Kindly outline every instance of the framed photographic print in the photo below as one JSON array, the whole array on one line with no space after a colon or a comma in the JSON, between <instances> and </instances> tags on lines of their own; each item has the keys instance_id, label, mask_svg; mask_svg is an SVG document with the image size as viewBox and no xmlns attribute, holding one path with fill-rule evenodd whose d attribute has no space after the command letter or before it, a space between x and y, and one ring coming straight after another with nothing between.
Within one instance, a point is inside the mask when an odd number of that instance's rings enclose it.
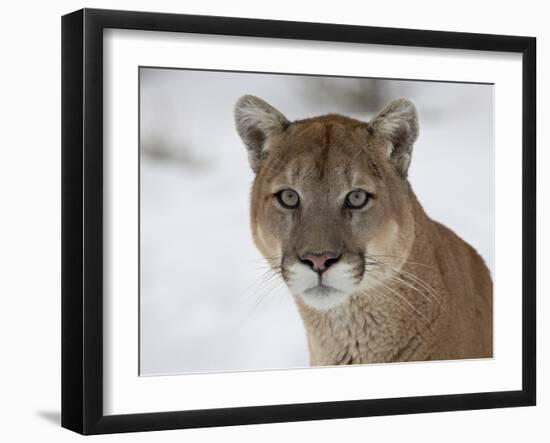
<instances>
[{"instance_id":1,"label":"framed photographic print","mask_svg":"<svg viewBox=\"0 0 550 443\"><path fill-rule=\"evenodd\" d=\"M233 18L84 9L62 17L62 270L62 426L83 434L92 434L535 405L536 395L536 229L535 38Z\"/></svg>"}]
</instances>

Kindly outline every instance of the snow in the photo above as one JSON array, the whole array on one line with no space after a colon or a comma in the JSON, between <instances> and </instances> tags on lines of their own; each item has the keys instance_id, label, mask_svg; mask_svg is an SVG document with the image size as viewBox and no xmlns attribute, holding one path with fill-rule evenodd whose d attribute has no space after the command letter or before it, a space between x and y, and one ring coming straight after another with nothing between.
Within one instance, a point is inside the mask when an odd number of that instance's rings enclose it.
<instances>
[{"instance_id":1,"label":"snow","mask_svg":"<svg viewBox=\"0 0 550 443\"><path fill-rule=\"evenodd\" d=\"M420 117L420 137L414 148L409 179L420 201L431 217L447 225L476 248L493 271L493 191L493 87L489 85L329 78L318 81L311 77L210 72L164 69L141 69L141 216L140 369L142 375L290 368L308 366L307 343L304 330L293 301L282 282L266 274L267 268L251 239L249 223L249 192L253 176L248 164L246 152L234 129L233 105L242 94L256 94L276 107L291 120L331 112L339 112L365 120L386 102L404 95L416 104Z\"/></svg>"}]
</instances>

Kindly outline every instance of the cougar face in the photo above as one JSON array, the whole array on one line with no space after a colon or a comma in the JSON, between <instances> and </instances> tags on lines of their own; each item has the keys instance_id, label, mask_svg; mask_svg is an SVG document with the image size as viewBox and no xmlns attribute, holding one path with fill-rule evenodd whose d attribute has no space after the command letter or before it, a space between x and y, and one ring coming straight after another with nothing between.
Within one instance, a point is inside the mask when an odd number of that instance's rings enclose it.
<instances>
[{"instance_id":1,"label":"cougar face","mask_svg":"<svg viewBox=\"0 0 550 443\"><path fill-rule=\"evenodd\" d=\"M345 303L352 295L360 296L366 289L382 284L386 276L382 273L365 272L370 263L382 257L406 257L414 237L414 226L406 177L412 143L416 137L416 113L411 103L403 100L394 102L369 123L337 115L328 115L290 123L279 111L257 98L245 95L236 105L237 129L247 147L251 166L256 174L251 195L251 225L255 243L271 266L282 276L292 294L314 309L326 310Z\"/></svg>"}]
</instances>

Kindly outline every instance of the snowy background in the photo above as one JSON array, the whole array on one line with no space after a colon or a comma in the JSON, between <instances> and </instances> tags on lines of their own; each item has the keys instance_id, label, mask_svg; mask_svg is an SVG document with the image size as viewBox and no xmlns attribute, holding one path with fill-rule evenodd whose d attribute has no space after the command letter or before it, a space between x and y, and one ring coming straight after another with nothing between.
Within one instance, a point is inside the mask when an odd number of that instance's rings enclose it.
<instances>
[{"instance_id":1,"label":"snowy background","mask_svg":"<svg viewBox=\"0 0 550 443\"><path fill-rule=\"evenodd\" d=\"M493 89L490 85L236 73L144 68L140 71L141 203L140 374L146 375L284 368L308 366L307 344L302 324L292 300L282 282L265 278L266 265L252 243L249 225L249 191L253 176L248 164L246 152L234 128L232 107L242 94L255 94L276 107L291 120L334 112L365 120L391 100L402 96L412 100L418 108L420 119L420 136L415 146L409 176L412 186L428 214L451 228L478 250L493 273Z\"/></svg>"}]
</instances>

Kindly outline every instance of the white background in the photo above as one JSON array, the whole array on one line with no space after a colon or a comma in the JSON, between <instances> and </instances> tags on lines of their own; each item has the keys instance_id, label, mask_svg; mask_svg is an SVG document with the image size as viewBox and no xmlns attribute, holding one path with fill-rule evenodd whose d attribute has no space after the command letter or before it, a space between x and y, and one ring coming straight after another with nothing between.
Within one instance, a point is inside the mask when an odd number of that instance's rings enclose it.
<instances>
[{"instance_id":1,"label":"white background","mask_svg":"<svg viewBox=\"0 0 550 443\"><path fill-rule=\"evenodd\" d=\"M70 441L81 438L58 427L59 406L60 310L60 151L60 15L83 6L80 2L59 2L11 5L3 9L1 86L2 132L2 157L0 175L2 193L1 266L0 292L2 299L0 326L3 353L0 372L1 414L3 424L0 433L5 441ZM337 8L315 2L314 7L289 1L269 3L234 1L228 2L204 0L195 4L163 1L149 2L133 1L89 2L86 6L270 18L493 33L536 35L539 39L539 125L549 118L542 113L543 106L549 102L548 91L540 89L544 71L548 71L548 32L542 3L526 1L519 7L509 8L502 2L487 4L465 1L453 4L397 1L377 4L340 1ZM481 441L486 438L495 441L545 441L548 437L549 389L544 377L539 382L539 407L420 415L183 431L99 437L98 440L177 441L186 438L192 441L277 441L315 438L319 441L332 441L343 438L427 441ZM539 328L540 341L544 345L550 334L550 328L542 323ZM548 352L540 352L539 373L548 368ZM541 279L541 295L548 291L548 281ZM543 127L539 127L539 148L542 148ZM538 312L544 312L547 303L541 299ZM547 243L548 235L542 234L541 238ZM544 220L548 208L542 208Z\"/></svg>"}]
</instances>

